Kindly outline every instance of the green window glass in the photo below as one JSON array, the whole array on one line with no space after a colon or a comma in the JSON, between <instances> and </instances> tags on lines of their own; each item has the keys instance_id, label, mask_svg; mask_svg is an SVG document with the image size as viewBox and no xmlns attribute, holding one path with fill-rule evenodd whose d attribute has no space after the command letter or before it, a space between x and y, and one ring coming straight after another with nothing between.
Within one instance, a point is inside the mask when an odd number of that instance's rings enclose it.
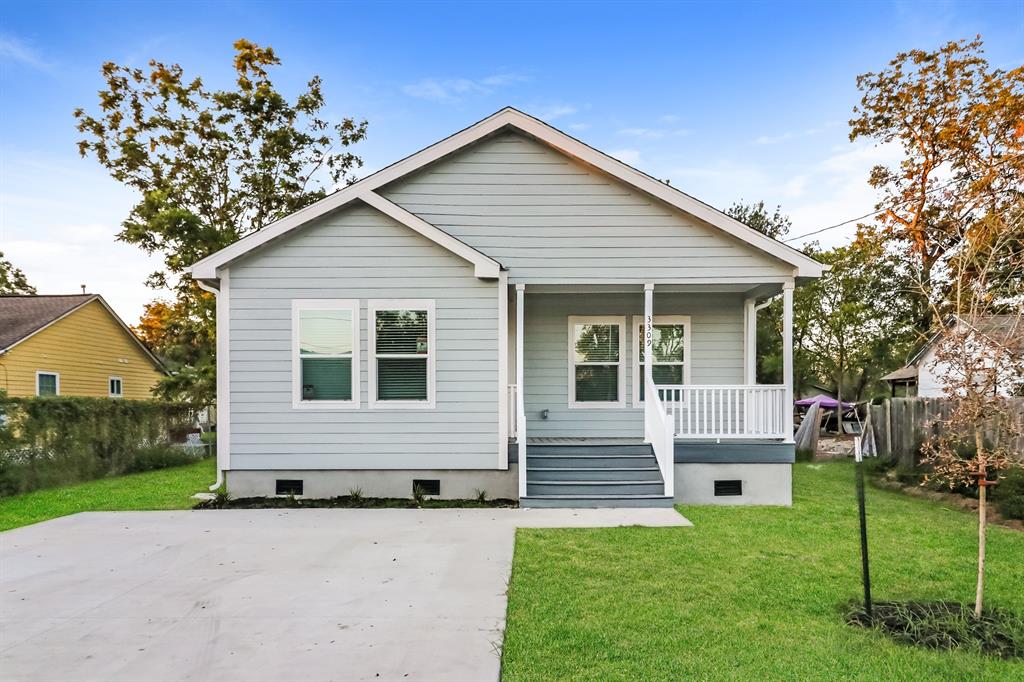
<instances>
[{"instance_id":1,"label":"green window glass","mask_svg":"<svg viewBox=\"0 0 1024 682\"><path fill-rule=\"evenodd\" d=\"M574 403L600 403L617 402L620 398L620 324L601 324L574 323L572 327L573 358L574 364Z\"/></svg>"},{"instance_id":2,"label":"green window glass","mask_svg":"<svg viewBox=\"0 0 1024 682\"><path fill-rule=\"evenodd\" d=\"M685 347L685 324L659 324L653 325L652 345L653 349L652 368L653 381L657 385L680 385L684 383ZM644 334L643 323L637 327L639 372L636 383L638 387L640 400L644 400L644 384L643 376L645 361Z\"/></svg>"},{"instance_id":3,"label":"green window glass","mask_svg":"<svg viewBox=\"0 0 1024 682\"><path fill-rule=\"evenodd\" d=\"M349 309L302 309L298 311L299 333L299 355L301 366L301 400L306 401L330 400L349 401L353 399L353 311Z\"/></svg>"},{"instance_id":4,"label":"green window glass","mask_svg":"<svg viewBox=\"0 0 1024 682\"><path fill-rule=\"evenodd\" d=\"M407 401L424 402L429 400L429 361L431 350L429 342L429 329L430 323L428 310L394 309L392 310L375 310L375 324L376 400L381 401Z\"/></svg>"},{"instance_id":5,"label":"green window glass","mask_svg":"<svg viewBox=\"0 0 1024 682\"><path fill-rule=\"evenodd\" d=\"M37 373L37 395L42 396L58 395L58 375L51 373Z\"/></svg>"}]
</instances>

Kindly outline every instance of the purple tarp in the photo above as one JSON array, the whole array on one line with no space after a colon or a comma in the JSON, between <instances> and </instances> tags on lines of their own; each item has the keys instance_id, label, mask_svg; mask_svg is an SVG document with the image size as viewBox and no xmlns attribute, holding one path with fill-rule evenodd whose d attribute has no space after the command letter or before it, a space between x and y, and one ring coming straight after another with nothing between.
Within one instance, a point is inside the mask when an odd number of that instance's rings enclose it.
<instances>
[{"instance_id":1,"label":"purple tarp","mask_svg":"<svg viewBox=\"0 0 1024 682\"><path fill-rule=\"evenodd\" d=\"M816 396L795 401L795 405L800 406L808 407L816 403L820 404L821 407L825 409L835 409L838 405L837 399L824 395L820 394ZM843 402L843 408L850 408L854 407L854 403Z\"/></svg>"}]
</instances>

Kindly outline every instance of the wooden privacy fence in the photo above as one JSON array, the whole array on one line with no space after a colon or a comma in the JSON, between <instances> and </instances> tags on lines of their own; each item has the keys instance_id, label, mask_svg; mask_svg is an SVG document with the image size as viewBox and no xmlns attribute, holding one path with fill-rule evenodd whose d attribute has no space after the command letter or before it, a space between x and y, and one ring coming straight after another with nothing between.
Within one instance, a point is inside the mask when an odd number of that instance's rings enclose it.
<instances>
[{"instance_id":1,"label":"wooden privacy fence","mask_svg":"<svg viewBox=\"0 0 1024 682\"><path fill-rule=\"evenodd\" d=\"M892 398L879 405L869 405L870 417L869 424L878 456L894 458L900 465L911 467L918 463L921 445L938 429L934 422L950 417L953 402L945 398ZM1024 398L1009 398L1010 411L1017 416L1018 422L1024 424ZM1024 450L1024 436L1017 436L1011 446L1018 451Z\"/></svg>"}]
</instances>

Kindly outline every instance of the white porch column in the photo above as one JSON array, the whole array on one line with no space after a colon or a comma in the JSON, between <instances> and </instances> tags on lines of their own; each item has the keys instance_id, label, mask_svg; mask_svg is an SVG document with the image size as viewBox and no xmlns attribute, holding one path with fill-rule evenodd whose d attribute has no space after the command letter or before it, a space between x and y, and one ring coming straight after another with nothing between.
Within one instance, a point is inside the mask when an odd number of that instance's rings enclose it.
<instances>
[{"instance_id":1,"label":"white porch column","mask_svg":"<svg viewBox=\"0 0 1024 682\"><path fill-rule=\"evenodd\" d=\"M524 318L525 284L516 284L516 396L517 440L519 491L519 498L526 497L527 491L526 480L527 458L526 449L527 431L525 414L524 353L524 341L525 331Z\"/></svg>"},{"instance_id":2,"label":"white porch column","mask_svg":"<svg viewBox=\"0 0 1024 682\"><path fill-rule=\"evenodd\" d=\"M645 400L650 398L646 395L648 378L653 378L652 356L653 344L653 283L644 283L644 323L643 340L644 354L643 377L642 381L645 394ZM651 434L646 431L647 422L645 418L645 431L644 438L645 442L651 442ZM634 386L633 390L639 392L641 386Z\"/></svg>"},{"instance_id":3,"label":"white porch column","mask_svg":"<svg viewBox=\"0 0 1024 682\"><path fill-rule=\"evenodd\" d=\"M783 285L783 381L785 385L785 393L783 423L785 431L786 442L793 442L793 410L794 388L793 383L794 379L793 372L793 303L794 283L791 279Z\"/></svg>"},{"instance_id":4,"label":"white porch column","mask_svg":"<svg viewBox=\"0 0 1024 682\"><path fill-rule=\"evenodd\" d=\"M509 273L500 270L498 281L498 352L499 359L498 372L498 400L499 404L498 425L498 469L503 470L508 470L508 453L509 447L508 440L510 428L509 416L514 406L508 405L509 397L508 365L509 361L508 352L508 302L509 297L507 277Z\"/></svg>"},{"instance_id":5,"label":"white porch column","mask_svg":"<svg viewBox=\"0 0 1024 682\"><path fill-rule=\"evenodd\" d=\"M745 333L744 358L744 384L751 385L756 384L756 348L757 342L756 305L756 298L747 298L744 302L744 329Z\"/></svg>"}]
</instances>

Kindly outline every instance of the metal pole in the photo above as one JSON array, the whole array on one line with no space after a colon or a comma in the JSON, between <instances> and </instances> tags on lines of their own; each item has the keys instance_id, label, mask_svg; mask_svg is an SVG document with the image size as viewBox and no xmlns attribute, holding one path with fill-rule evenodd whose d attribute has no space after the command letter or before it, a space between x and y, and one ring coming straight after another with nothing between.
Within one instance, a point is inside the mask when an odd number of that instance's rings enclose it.
<instances>
[{"instance_id":1,"label":"metal pole","mask_svg":"<svg viewBox=\"0 0 1024 682\"><path fill-rule=\"evenodd\" d=\"M868 552L863 463L863 458L861 450L861 436L856 436L855 444L856 487L859 511L860 537L862 568L862 575L864 594L865 612L870 620L873 616L872 611L872 603L870 587L869 559Z\"/></svg>"}]
</instances>

